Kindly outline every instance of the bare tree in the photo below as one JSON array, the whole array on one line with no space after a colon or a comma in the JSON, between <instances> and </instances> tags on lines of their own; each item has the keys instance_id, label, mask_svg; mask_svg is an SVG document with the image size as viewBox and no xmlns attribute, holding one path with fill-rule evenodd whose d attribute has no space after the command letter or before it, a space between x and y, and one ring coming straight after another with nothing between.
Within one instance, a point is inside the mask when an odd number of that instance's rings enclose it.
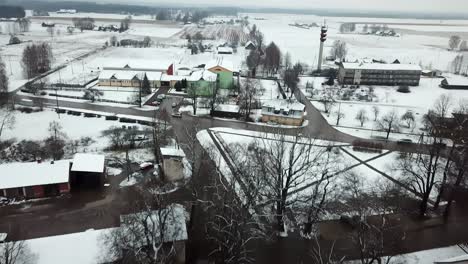
<instances>
[{"instance_id":1,"label":"bare tree","mask_svg":"<svg viewBox=\"0 0 468 264\"><path fill-rule=\"evenodd\" d=\"M346 56L348 51L347 47L346 42L338 40L335 40L333 43L332 50L331 48L330 55L336 59L339 59L341 62Z\"/></svg>"},{"instance_id":2,"label":"bare tree","mask_svg":"<svg viewBox=\"0 0 468 264\"><path fill-rule=\"evenodd\" d=\"M400 120L396 111L393 110L385 115L378 121L378 125L379 129L385 132L386 132L386 139L388 139L391 132L398 132L400 127Z\"/></svg>"},{"instance_id":3,"label":"bare tree","mask_svg":"<svg viewBox=\"0 0 468 264\"><path fill-rule=\"evenodd\" d=\"M434 105L434 111L438 116L443 118L447 117L452 106L452 101L453 101L451 96L447 94L441 94L437 99Z\"/></svg>"},{"instance_id":4,"label":"bare tree","mask_svg":"<svg viewBox=\"0 0 468 264\"><path fill-rule=\"evenodd\" d=\"M393 256L393 251L398 251L400 242L405 237L401 227L397 222L391 220L391 212L401 210L401 205L407 195L398 187L389 182L373 187L371 191L364 191L362 179L354 174L350 174L346 177L346 181L343 193L345 204L349 214L353 215L349 222L353 229L350 235L350 239L359 254L359 263L364 264L381 263L385 264L396 263L405 263L404 259L398 259L398 256Z\"/></svg>"},{"instance_id":5,"label":"bare tree","mask_svg":"<svg viewBox=\"0 0 468 264\"><path fill-rule=\"evenodd\" d=\"M110 41L110 45L114 47L116 46L118 41L116 36L114 34L112 37L111 35Z\"/></svg>"},{"instance_id":6,"label":"bare tree","mask_svg":"<svg viewBox=\"0 0 468 264\"><path fill-rule=\"evenodd\" d=\"M290 69L292 66L291 56L289 52L286 52L285 56L284 57L284 64L283 62L284 68L285 70Z\"/></svg>"},{"instance_id":7,"label":"bare tree","mask_svg":"<svg viewBox=\"0 0 468 264\"><path fill-rule=\"evenodd\" d=\"M459 47L460 51L467 51L468 49L468 45L466 40L463 40L460 45Z\"/></svg>"},{"instance_id":8,"label":"bare tree","mask_svg":"<svg viewBox=\"0 0 468 264\"><path fill-rule=\"evenodd\" d=\"M104 94L101 90L94 88L89 88L91 89L86 89L83 96L86 100L90 100L91 102L95 102L95 100L100 98L100 97L104 95Z\"/></svg>"},{"instance_id":9,"label":"bare tree","mask_svg":"<svg viewBox=\"0 0 468 264\"><path fill-rule=\"evenodd\" d=\"M208 212L209 216L205 225L207 239L215 245L213 250L209 255L211 260L215 263L254 263L255 255L252 246L255 242L269 238L266 229L266 225L261 224L257 216L252 214L255 210L256 201L254 199L256 194L250 193L242 199L237 198L235 191L235 181L225 182L222 180L215 179L213 183L207 187L211 197L205 208ZM236 172L236 177L249 177L253 174L243 166Z\"/></svg>"},{"instance_id":10,"label":"bare tree","mask_svg":"<svg viewBox=\"0 0 468 264\"><path fill-rule=\"evenodd\" d=\"M26 242L24 241L13 241L9 242L0 242L0 264L32 264L37 262L37 256L31 252Z\"/></svg>"},{"instance_id":11,"label":"bare tree","mask_svg":"<svg viewBox=\"0 0 468 264\"><path fill-rule=\"evenodd\" d=\"M374 121L375 123L378 119L380 112L380 108L378 106L374 106L373 105L372 110L374 117Z\"/></svg>"},{"instance_id":12,"label":"bare tree","mask_svg":"<svg viewBox=\"0 0 468 264\"><path fill-rule=\"evenodd\" d=\"M302 138L298 136L286 136L283 131L279 130L272 133L267 134L254 145L249 147L252 150L253 156L248 158L258 165L258 177L264 180L264 187L261 189L265 197L272 205L272 216L274 216L276 228L279 236L287 236L286 219L287 209L296 204L300 199L301 195L293 192L299 187L309 181L321 184L320 179L323 179L328 170L328 163L323 160L327 160L325 148L316 148L312 139Z\"/></svg>"},{"instance_id":13,"label":"bare tree","mask_svg":"<svg viewBox=\"0 0 468 264\"><path fill-rule=\"evenodd\" d=\"M277 73L278 70L281 62L281 52L277 45L273 42L271 42L267 47L265 50L265 54L264 67L267 71L267 75L271 75L272 74Z\"/></svg>"},{"instance_id":14,"label":"bare tree","mask_svg":"<svg viewBox=\"0 0 468 264\"><path fill-rule=\"evenodd\" d=\"M360 109L354 118L360 122L360 126L363 127L365 122L369 120L368 116L367 118L367 113L365 109Z\"/></svg>"},{"instance_id":15,"label":"bare tree","mask_svg":"<svg viewBox=\"0 0 468 264\"><path fill-rule=\"evenodd\" d=\"M324 97L319 100L319 102L323 104L324 112L328 114L329 113L331 112L333 108L336 104L335 100L333 99L331 95L325 95Z\"/></svg>"},{"instance_id":16,"label":"bare tree","mask_svg":"<svg viewBox=\"0 0 468 264\"><path fill-rule=\"evenodd\" d=\"M64 151L66 135L61 124L60 123L56 121L53 121L49 123L49 125L48 132L49 130L49 136L46 140L46 148L53 158L53 160L58 160L62 158L64 154Z\"/></svg>"},{"instance_id":17,"label":"bare tree","mask_svg":"<svg viewBox=\"0 0 468 264\"><path fill-rule=\"evenodd\" d=\"M8 92L8 82L9 80L6 71L6 67L3 61L1 55L0 57L0 93L3 98Z\"/></svg>"},{"instance_id":18,"label":"bare tree","mask_svg":"<svg viewBox=\"0 0 468 264\"><path fill-rule=\"evenodd\" d=\"M256 96L258 95L261 88L261 84L260 83L257 79L253 79L248 77L244 79L241 85L240 90L239 101L240 99L240 110L241 112L244 116L245 120L249 120L250 115L256 101Z\"/></svg>"},{"instance_id":19,"label":"bare tree","mask_svg":"<svg viewBox=\"0 0 468 264\"><path fill-rule=\"evenodd\" d=\"M261 62L261 58L260 53L256 50L251 50L249 54L246 59L246 62L247 66L251 72L252 77L255 77L256 75L257 69Z\"/></svg>"},{"instance_id":20,"label":"bare tree","mask_svg":"<svg viewBox=\"0 0 468 264\"><path fill-rule=\"evenodd\" d=\"M31 78L36 76L39 74L44 73L51 69L51 66L53 58L52 51L50 45L46 43L39 44L35 44L29 45L24 49L22 57L22 63L23 69L27 78Z\"/></svg>"},{"instance_id":21,"label":"bare tree","mask_svg":"<svg viewBox=\"0 0 468 264\"><path fill-rule=\"evenodd\" d=\"M47 29L46 29L50 37L53 38L55 32L53 27L47 27Z\"/></svg>"},{"instance_id":22,"label":"bare tree","mask_svg":"<svg viewBox=\"0 0 468 264\"><path fill-rule=\"evenodd\" d=\"M338 110L334 112L334 114L336 118L336 126L339 126L340 121L344 118L345 118L345 114L340 110Z\"/></svg>"},{"instance_id":23,"label":"bare tree","mask_svg":"<svg viewBox=\"0 0 468 264\"><path fill-rule=\"evenodd\" d=\"M102 241L104 245L105 255L119 260L119 263L173 263L178 254L178 241L182 241L187 239L185 216L185 209L180 205L170 203L165 195L159 194L157 188L152 185L137 188L139 191L132 193L136 196L131 200L131 214L121 216L121 220L120 227L113 229L110 233L103 236Z\"/></svg>"},{"instance_id":24,"label":"bare tree","mask_svg":"<svg viewBox=\"0 0 468 264\"><path fill-rule=\"evenodd\" d=\"M193 114L196 115L197 111L199 94L198 93L196 86L192 83L187 89L187 96L192 102Z\"/></svg>"},{"instance_id":25,"label":"bare tree","mask_svg":"<svg viewBox=\"0 0 468 264\"><path fill-rule=\"evenodd\" d=\"M4 130L12 129L14 127L16 119L15 120L15 115L14 110L10 108L7 106L6 106L0 109L0 140Z\"/></svg>"},{"instance_id":26,"label":"bare tree","mask_svg":"<svg viewBox=\"0 0 468 264\"><path fill-rule=\"evenodd\" d=\"M452 50L454 50L458 48L460 44L461 40L461 37L457 35L454 35L450 37L449 42L449 48Z\"/></svg>"},{"instance_id":27,"label":"bare tree","mask_svg":"<svg viewBox=\"0 0 468 264\"><path fill-rule=\"evenodd\" d=\"M412 111L407 111L402 115L401 120L406 123L407 128L409 128L409 129L413 127L414 129L415 121L415 117Z\"/></svg>"}]
</instances>

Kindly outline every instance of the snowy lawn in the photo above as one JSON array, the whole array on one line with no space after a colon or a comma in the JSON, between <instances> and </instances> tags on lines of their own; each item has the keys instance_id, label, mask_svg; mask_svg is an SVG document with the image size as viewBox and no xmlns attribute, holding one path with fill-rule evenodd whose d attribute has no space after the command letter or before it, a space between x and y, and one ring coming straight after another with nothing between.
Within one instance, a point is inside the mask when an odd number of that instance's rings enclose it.
<instances>
[{"instance_id":1,"label":"snowy lawn","mask_svg":"<svg viewBox=\"0 0 468 264\"><path fill-rule=\"evenodd\" d=\"M18 140L43 140L50 135L48 129L50 122L55 121L59 123L63 128L63 130L66 134L68 140L77 140L83 137L90 137L97 142L88 147L88 151L100 151L107 146L108 143L106 138L101 137L101 132L113 126L120 126L123 124L115 121L107 121L102 118L85 118L82 116L75 116L64 114L59 115L52 110L47 108L42 112L28 114L17 112L15 115L16 121L13 129L3 131L2 139L10 139L14 138ZM139 127L141 125L134 124ZM31 128L34 128L32 132Z\"/></svg>"}]
</instances>

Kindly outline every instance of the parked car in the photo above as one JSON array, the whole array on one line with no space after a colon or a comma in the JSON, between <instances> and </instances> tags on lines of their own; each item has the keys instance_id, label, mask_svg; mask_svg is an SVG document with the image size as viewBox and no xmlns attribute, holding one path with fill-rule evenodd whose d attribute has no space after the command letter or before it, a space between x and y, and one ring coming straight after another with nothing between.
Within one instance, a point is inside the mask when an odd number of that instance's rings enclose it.
<instances>
[{"instance_id":1,"label":"parked car","mask_svg":"<svg viewBox=\"0 0 468 264\"><path fill-rule=\"evenodd\" d=\"M145 162L139 165L141 171L142 170L148 170L154 168L154 164L150 162Z\"/></svg>"},{"instance_id":2,"label":"parked car","mask_svg":"<svg viewBox=\"0 0 468 264\"><path fill-rule=\"evenodd\" d=\"M401 139L397 141L397 144L411 144L412 142L412 140L410 139Z\"/></svg>"},{"instance_id":3,"label":"parked car","mask_svg":"<svg viewBox=\"0 0 468 264\"><path fill-rule=\"evenodd\" d=\"M166 95L165 94L162 94L158 95L156 100L160 102L163 101L166 97Z\"/></svg>"},{"instance_id":4,"label":"parked car","mask_svg":"<svg viewBox=\"0 0 468 264\"><path fill-rule=\"evenodd\" d=\"M158 106L162 103L159 101L154 101L148 104L154 106Z\"/></svg>"},{"instance_id":5,"label":"parked car","mask_svg":"<svg viewBox=\"0 0 468 264\"><path fill-rule=\"evenodd\" d=\"M8 198L0 196L0 205L7 205L11 202L10 201Z\"/></svg>"},{"instance_id":6,"label":"parked car","mask_svg":"<svg viewBox=\"0 0 468 264\"><path fill-rule=\"evenodd\" d=\"M182 114L179 112L173 112L172 115L172 117L178 118L182 118Z\"/></svg>"}]
</instances>

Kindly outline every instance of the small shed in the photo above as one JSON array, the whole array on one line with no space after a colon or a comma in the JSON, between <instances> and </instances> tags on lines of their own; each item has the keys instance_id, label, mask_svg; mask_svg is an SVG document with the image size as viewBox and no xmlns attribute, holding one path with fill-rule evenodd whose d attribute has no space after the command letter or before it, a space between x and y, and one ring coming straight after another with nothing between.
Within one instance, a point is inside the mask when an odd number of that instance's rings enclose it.
<instances>
[{"instance_id":1,"label":"small shed","mask_svg":"<svg viewBox=\"0 0 468 264\"><path fill-rule=\"evenodd\" d=\"M466 90L468 90L468 78L460 76L451 76L453 77L448 77L443 80L442 81L440 85L440 87L441 87L445 89Z\"/></svg>"},{"instance_id":2,"label":"small shed","mask_svg":"<svg viewBox=\"0 0 468 264\"><path fill-rule=\"evenodd\" d=\"M102 187L105 179L105 156L103 155L82 153L77 153L74 157L71 168L70 177L70 183L73 188L77 190L91 188L98 188Z\"/></svg>"},{"instance_id":3,"label":"small shed","mask_svg":"<svg viewBox=\"0 0 468 264\"><path fill-rule=\"evenodd\" d=\"M0 196L11 198L37 198L50 197L70 192L69 178L70 160L62 160L60 161L44 162L10 163L0 165Z\"/></svg>"},{"instance_id":4,"label":"small shed","mask_svg":"<svg viewBox=\"0 0 468 264\"><path fill-rule=\"evenodd\" d=\"M162 148L160 149L163 160L162 165L163 175L166 180L171 182L180 180L184 179L184 161L185 155L184 151L180 148L173 147L168 147L166 148Z\"/></svg>"},{"instance_id":5,"label":"small shed","mask_svg":"<svg viewBox=\"0 0 468 264\"><path fill-rule=\"evenodd\" d=\"M217 53L220 54L233 54L233 49L230 47L218 47L217 49Z\"/></svg>"},{"instance_id":6,"label":"small shed","mask_svg":"<svg viewBox=\"0 0 468 264\"><path fill-rule=\"evenodd\" d=\"M252 41L248 41L245 45L245 49L248 50L256 50L257 47L256 46Z\"/></svg>"},{"instance_id":7,"label":"small shed","mask_svg":"<svg viewBox=\"0 0 468 264\"><path fill-rule=\"evenodd\" d=\"M225 118L239 118L240 116L240 109L239 105L219 104L221 105L216 106L215 109L212 114L213 116Z\"/></svg>"}]
</instances>

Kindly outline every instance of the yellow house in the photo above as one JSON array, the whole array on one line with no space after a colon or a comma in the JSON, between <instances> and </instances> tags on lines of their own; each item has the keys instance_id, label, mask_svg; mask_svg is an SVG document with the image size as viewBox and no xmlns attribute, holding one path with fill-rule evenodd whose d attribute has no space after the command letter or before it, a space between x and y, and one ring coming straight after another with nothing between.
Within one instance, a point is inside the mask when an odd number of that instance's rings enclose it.
<instances>
[{"instance_id":1,"label":"yellow house","mask_svg":"<svg viewBox=\"0 0 468 264\"><path fill-rule=\"evenodd\" d=\"M304 120L305 110L305 105L302 104L296 101L286 99L278 99L274 100L270 100L263 104L262 109L262 115L261 120L266 123L268 122L272 122L283 125L296 126L301 126Z\"/></svg>"}]
</instances>

